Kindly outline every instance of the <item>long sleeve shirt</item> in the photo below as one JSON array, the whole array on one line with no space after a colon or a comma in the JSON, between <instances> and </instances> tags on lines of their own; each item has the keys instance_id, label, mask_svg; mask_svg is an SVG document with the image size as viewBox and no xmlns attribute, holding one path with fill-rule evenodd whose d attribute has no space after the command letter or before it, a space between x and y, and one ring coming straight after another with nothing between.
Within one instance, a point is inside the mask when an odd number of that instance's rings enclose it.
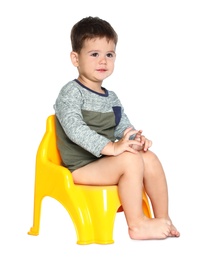
<instances>
[{"instance_id":1,"label":"long sleeve shirt","mask_svg":"<svg viewBox=\"0 0 210 260\"><path fill-rule=\"evenodd\" d=\"M56 129L57 145L64 165L72 171L89 163L100 158L102 149L111 141L114 142L121 139L126 128L133 127L124 111L123 107L119 99L115 93L104 88L104 94L93 91L82 84L77 80L69 81L65 86L63 86L55 102L54 107L56 118Z\"/></svg>"}]
</instances>

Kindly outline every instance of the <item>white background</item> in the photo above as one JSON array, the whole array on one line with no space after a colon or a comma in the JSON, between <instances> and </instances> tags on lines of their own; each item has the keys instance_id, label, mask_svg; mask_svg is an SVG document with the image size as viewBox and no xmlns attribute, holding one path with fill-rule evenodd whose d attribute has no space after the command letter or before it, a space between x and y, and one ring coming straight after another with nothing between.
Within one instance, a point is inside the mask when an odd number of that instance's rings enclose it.
<instances>
[{"instance_id":1,"label":"white background","mask_svg":"<svg viewBox=\"0 0 210 260\"><path fill-rule=\"evenodd\" d=\"M152 1L100 1L92 0L72 1L68 0L7 1L0 2L0 64L1 162L0 185L0 259L53 259L130 259L191 259L210 259L209 245L210 215L208 207L210 198L209 177L210 170L209 165L210 126L209 122L210 52L210 12L209 1L198 0ZM76 244L76 234L71 220L66 210L56 200L45 198L42 205L41 224L39 237L26 235L32 225L33 209L33 195L36 151L45 130L46 117L54 113L53 105L61 87L69 81L77 77L77 71L70 62L69 55L71 49L69 37L70 31L74 23L86 16L97 16L110 22L118 33L119 39L115 72L109 79L105 80L103 86L116 92L124 105L126 112L135 126L143 130L145 135L153 141L152 150L158 154L163 164L168 179L171 218L181 233L181 238L158 241L133 241L129 239L123 212L116 215L114 234L115 244L105 246L97 245L80 246Z\"/></svg>"}]
</instances>

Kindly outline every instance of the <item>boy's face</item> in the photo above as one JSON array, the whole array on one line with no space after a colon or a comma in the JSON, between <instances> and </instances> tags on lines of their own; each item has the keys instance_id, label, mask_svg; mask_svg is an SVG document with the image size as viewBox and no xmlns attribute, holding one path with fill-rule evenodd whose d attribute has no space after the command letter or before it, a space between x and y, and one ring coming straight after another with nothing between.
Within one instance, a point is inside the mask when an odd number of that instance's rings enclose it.
<instances>
[{"instance_id":1,"label":"boy's face","mask_svg":"<svg viewBox=\"0 0 210 260\"><path fill-rule=\"evenodd\" d=\"M75 52L75 58L73 63L78 69L80 77L81 76L91 81L97 82L101 82L106 78L111 75L114 69L115 57L116 59L115 47L116 47L113 41L109 40L108 42L106 38L97 38L93 39L84 41L84 45L79 54Z\"/></svg>"}]
</instances>

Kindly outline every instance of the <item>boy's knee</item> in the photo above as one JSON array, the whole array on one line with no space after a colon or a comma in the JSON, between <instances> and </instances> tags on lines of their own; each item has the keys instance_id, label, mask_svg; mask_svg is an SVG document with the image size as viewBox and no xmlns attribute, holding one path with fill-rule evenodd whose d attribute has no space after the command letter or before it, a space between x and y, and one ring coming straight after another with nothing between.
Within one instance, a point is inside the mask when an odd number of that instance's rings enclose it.
<instances>
[{"instance_id":1,"label":"boy's knee","mask_svg":"<svg viewBox=\"0 0 210 260\"><path fill-rule=\"evenodd\" d=\"M128 152L124 152L126 153L123 153L122 163L129 166L129 167L134 166L138 166L142 167L144 164L144 162L143 157L141 153L136 153L136 154Z\"/></svg>"},{"instance_id":2,"label":"boy's knee","mask_svg":"<svg viewBox=\"0 0 210 260\"><path fill-rule=\"evenodd\" d=\"M141 152L143 157L143 160L146 162L159 161L158 157L157 156L154 152L148 150L147 152Z\"/></svg>"}]
</instances>

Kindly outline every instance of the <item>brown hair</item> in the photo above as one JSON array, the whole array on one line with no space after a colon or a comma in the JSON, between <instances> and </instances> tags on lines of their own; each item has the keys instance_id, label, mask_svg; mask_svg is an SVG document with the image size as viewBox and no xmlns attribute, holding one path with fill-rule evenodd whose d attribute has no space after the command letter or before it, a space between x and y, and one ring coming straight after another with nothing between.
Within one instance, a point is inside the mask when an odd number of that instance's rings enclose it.
<instances>
[{"instance_id":1,"label":"brown hair","mask_svg":"<svg viewBox=\"0 0 210 260\"><path fill-rule=\"evenodd\" d=\"M89 17L84 18L75 24L72 28L70 37L72 46L72 50L78 53L80 52L83 46L85 40L89 39L93 39L98 37L101 38L105 37L108 41L112 39L117 46L118 36L114 29L113 28L107 21L103 20L98 17L93 17L89 16Z\"/></svg>"}]
</instances>

